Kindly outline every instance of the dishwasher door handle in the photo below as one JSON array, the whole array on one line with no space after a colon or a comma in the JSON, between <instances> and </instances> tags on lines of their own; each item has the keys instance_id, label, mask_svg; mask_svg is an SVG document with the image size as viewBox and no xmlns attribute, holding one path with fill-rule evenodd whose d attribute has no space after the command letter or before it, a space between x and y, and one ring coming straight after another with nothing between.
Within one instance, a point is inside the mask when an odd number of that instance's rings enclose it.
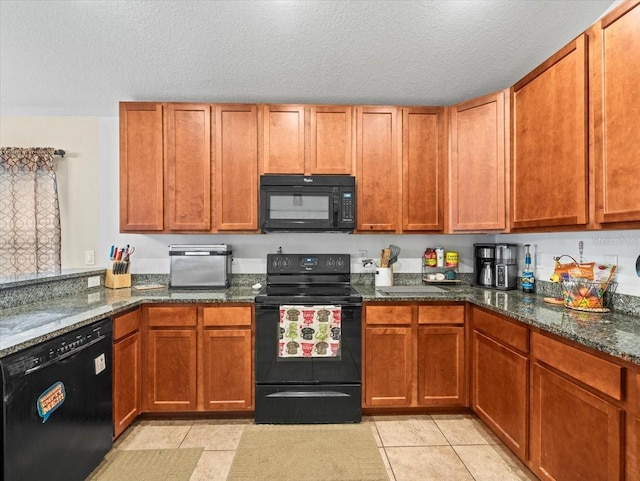
<instances>
[{"instance_id":1,"label":"dishwasher door handle","mask_svg":"<svg viewBox=\"0 0 640 481\"><path fill-rule=\"evenodd\" d=\"M28 375L32 373L42 369L52 364L63 360L80 352L105 339L106 339L106 336L102 335L88 343L83 345L68 352L60 356L50 360L38 366L28 369L24 373L24 375Z\"/></svg>"}]
</instances>

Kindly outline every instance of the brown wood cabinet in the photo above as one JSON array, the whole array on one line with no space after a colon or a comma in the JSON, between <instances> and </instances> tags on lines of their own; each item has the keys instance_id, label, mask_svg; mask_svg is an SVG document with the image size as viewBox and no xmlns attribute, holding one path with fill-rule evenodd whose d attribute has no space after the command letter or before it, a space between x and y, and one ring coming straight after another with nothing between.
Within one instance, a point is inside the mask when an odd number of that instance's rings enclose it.
<instances>
[{"instance_id":1,"label":"brown wood cabinet","mask_svg":"<svg viewBox=\"0 0 640 481\"><path fill-rule=\"evenodd\" d=\"M146 365L144 372L144 380L146 399L145 406L147 411L194 411L197 406L197 307L157 307L147 307Z\"/></svg>"},{"instance_id":2,"label":"brown wood cabinet","mask_svg":"<svg viewBox=\"0 0 640 481\"><path fill-rule=\"evenodd\" d=\"M561 481L574 479L620 481L623 477L623 463L624 457L622 409L614 403L623 399L624 370L621 366L541 334L533 333L531 339L531 351L534 362L532 370L531 419L531 463L533 471L543 479Z\"/></svg>"},{"instance_id":3,"label":"brown wood cabinet","mask_svg":"<svg viewBox=\"0 0 640 481\"><path fill-rule=\"evenodd\" d=\"M265 105L264 110L264 151L262 167L264 174L352 174L354 169L353 118L353 107L346 105Z\"/></svg>"},{"instance_id":4,"label":"brown wood cabinet","mask_svg":"<svg viewBox=\"0 0 640 481\"><path fill-rule=\"evenodd\" d=\"M381 231L399 231L402 214L399 204L399 194L402 182L398 147L398 137L401 131L398 121L399 107L364 107L356 107L356 147L357 191L358 208L357 217L357 229L362 232Z\"/></svg>"},{"instance_id":5,"label":"brown wood cabinet","mask_svg":"<svg viewBox=\"0 0 640 481\"><path fill-rule=\"evenodd\" d=\"M164 201L163 174L164 170L163 147L163 105L159 103L119 103L120 129L120 230L124 232L147 231L162 231L164 227Z\"/></svg>"},{"instance_id":6,"label":"brown wood cabinet","mask_svg":"<svg viewBox=\"0 0 640 481\"><path fill-rule=\"evenodd\" d=\"M472 344L473 359L472 363L473 369L472 383L473 387L472 406L477 415L523 460L527 460L528 420L528 402L529 384L528 380L529 362L527 355L528 349L528 332L525 327L514 323L502 317L474 307L472 311L473 323Z\"/></svg>"},{"instance_id":7,"label":"brown wood cabinet","mask_svg":"<svg viewBox=\"0 0 640 481\"><path fill-rule=\"evenodd\" d=\"M616 9L596 23L589 32L591 41L589 48L591 74L589 87L592 109L590 120L593 138L592 155L595 166L595 205L596 221L602 226L613 227L621 225L626 228L640 227L640 190L639 186L640 172L640 138L638 131L640 124L640 112L638 108L640 101L640 63L638 57L640 50L640 1L629 1L623 3Z\"/></svg>"},{"instance_id":8,"label":"brown wood cabinet","mask_svg":"<svg viewBox=\"0 0 640 481\"><path fill-rule=\"evenodd\" d=\"M629 395L627 408L628 412L626 416L627 423L626 434L626 473L629 481L640 481L640 371L633 371L629 370L628 377Z\"/></svg>"},{"instance_id":9,"label":"brown wood cabinet","mask_svg":"<svg viewBox=\"0 0 640 481\"><path fill-rule=\"evenodd\" d=\"M113 350L112 354L113 376L112 386L114 438L119 436L133 421L141 412L141 335L140 331L141 319L141 308L113 318Z\"/></svg>"},{"instance_id":10,"label":"brown wood cabinet","mask_svg":"<svg viewBox=\"0 0 640 481\"><path fill-rule=\"evenodd\" d=\"M424 306L413 303L396 304L374 304L365 306L365 326L364 407L385 407L460 406L466 403L464 348L464 305L444 305Z\"/></svg>"},{"instance_id":11,"label":"brown wood cabinet","mask_svg":"<svg viewBox=\"0 0 640 481\"><path fill-rule=\"evenodd\" d=\"M511 223L514 229L543 227L585 226L588 221L587 193L588 189L588 153L587 60L586 35L582 34L513 86L512 99Z\"/></svg>"},{"instance_id":12,"label":"brown wood cabinet","mask_svg":"<svg viewBox=\"0 0 640 481\"><path fill-rule=\"evenodd\" d=\"M508 147L509 143L509 94L508 90L499 92L461 103L450 108L450 178L449 195L451 232L502 230L507 229L507 179L509 151Z\"/></svg>"},{"instance_id":13,"label":"brown wood cabinet","mask_svg":"<svg viewBox=\"0 0 640 481\"><path fill-rule=\"evenodd\" d=\"M215 196L216 226L219 231L249 231L258 229L258 113L256 105L226 104L214 106L214 117L212 137L215 145L213 150L215 181Z\"/></svg>"},{"instance_id":14,"label":"brown wood cabinet","mask_svg":"<svg viewBox=\"0 0 640 481\"><path fill-rule=\"evenodd\" d=\"M165 139L166 193L165 212L167 229L171 231L211 231L211 107L207 104L170 103L166 105L165 114L166 135Z\"/></svg>"},{"instance_id":15,"label":"brown wood cabinet","mask_svg":"<svg viewBox=\"0 0 640 481\"><path fill-rule=\"evenodd\" d=\"M443 231L444 218L447 142L447 130L445 109L441 107L414 107L402 109L402 230L406 232L417 231Z\"/></svg>"},{"instance_id":16,"label":"brown wood cabinet","mask_svg":"<svg viewBox=\"0 0 640 481\"><path fill-rule=\"evenodd\" d=\"M202 382L204 397L204 409L216 411L237 411L253 409L253 393L254 389L252 367L253 352L252 333L252 310L250 306L226 306L222 307L203 307L203 377Z\"/></svg>"}]
</instances>

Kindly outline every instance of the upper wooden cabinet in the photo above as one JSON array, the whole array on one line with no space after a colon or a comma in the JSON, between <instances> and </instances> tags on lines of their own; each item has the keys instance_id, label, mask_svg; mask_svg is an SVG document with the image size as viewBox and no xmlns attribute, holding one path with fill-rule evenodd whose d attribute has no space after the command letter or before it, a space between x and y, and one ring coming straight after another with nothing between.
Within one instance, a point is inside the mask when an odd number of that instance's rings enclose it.
<instances>
[{"instance_id":1,"label":"upper wooden cabinet","mask_svg":"<svg viewBox=\"0 0 640 481\"><path fill-rule=\"evenodd\" d=\"M212 137L215 145L213 150L215 178L215 199L216 223L218 230L253 230L258 228L258 117L257 106L253 105L231 104L230 105L214 105L214 125Z\"/></svg>"},{"instance_id":2,"label":"upper wooden cabinet","mask_svg":"<svg viewBox=\"0 0 640 481\"><path fill-rule=\"evenodd\" d=\"M211 107L205 104L167 104L165 113L166 136L165 140L166 192L165 214L167 229L174 231L210 231L211 225Z\"/></svg>"},{"instance_id":3,"label":"upper wooden cabinet","mask_svg":"<svg viewBox=\"0 0 640 481\"><path fill-rule=\"evenodd\" d=\"M321 106L289 105L265 105L263 109L264 123L264 139L263 172L269 174L351 174L353 170L353 108L349 106L337 106L325 105Z\"/></svg>"},{"instance_id":4,"label":"upper wooden cabinet","mask_svg":"<svg viewBox=\"0 0 640 481\"><path fill-rule=\"evenodd\" d=\"M447 128L445 120L445 109L441 107L416 107L402 109L402 231L443 231L444 193L446 174L446 156Z\"/></svg>"},{"instance_id":5,"label":"upper wooden cabinet","mask_svg":"<svg viewBox=\"0 0 640 481\"><path fill-rule=\"evenodd\" d=\"M513 229L526 228L585 225L588 221L587 191L588 171L587 147L588 133L586 35L582 34L512 87L512 124L511 217Z\"/></svg>"},{"instance_id":6,"label":"upper wooden cabinet","mask_svg":"<svg viewBox=\"0 0 640 481\"><path fill-rule=\"evenodd\" d=\"M450 232L464 231L506 230L507 226L506 209L507 202L506 189L506 176L508 165L508 144L509 94L508 90L499 92L459 104L450 108L450 182L449 191L450 213Z\"/></svg>"},{"instance_id":7,"label":"upper wooden cabinet","mask_svg":"<svg viewBox=\"0 0 640 481\"><path fill-rule=\"evenodd\" d=\"M640 6L638 1L625 2L590 29L590 93L593 111L590 117L593 140L592 156L595 168L595 219L601 226L614 227L625 222L634 222L623 227L640 227L640 137L638 133L640 126L640 53Z\"/></svg>"},{"instance_id":8,"label":"upper wooden cabinet","mask_svg":"<svg viewBox=\"0 0 640 481\"><path fill-rule=\"evenodd\" d=\"M121 232L136 231L162 231L164 227L163 217L164 207L163 174L163 106L159 103L121 103L119 108L120 124L120 226Z\"/></svg>"},{"instance_id":9,"label":"upper wooden cabinet","mask_svg":"<svg viewBox=\"0 0 640 481\"><path fill-rule=\"evenodd\" d=\"M402 216L399 207L399 196L401 181L398 142L400 127L398 123L399 107L356 107L356 137L357 198L358 204L357 227L358 231L399 231L399 220Z\"/></svg>"}]
</instances>

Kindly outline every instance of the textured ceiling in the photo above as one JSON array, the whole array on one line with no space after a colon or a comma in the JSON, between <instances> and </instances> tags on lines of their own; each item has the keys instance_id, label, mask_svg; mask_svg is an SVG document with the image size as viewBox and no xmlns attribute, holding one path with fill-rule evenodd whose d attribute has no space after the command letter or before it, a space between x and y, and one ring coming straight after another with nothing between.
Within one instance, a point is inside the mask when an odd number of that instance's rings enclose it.
<instances>
[{"instance_id":1,"label":"textured ceiling","mask_svg":"<svg viewBox=\"0 0 640 481\"><path fill-rule=\"evenodd\" d=\"M270 1L136 1L0 0L0 114L5 115L82 115L115 116L120 100L160 100L183 101L448 105L510 86L589 26L615 2L611 0L498 0L348 1L344 0Z\"/></svg>"}]
</instances>

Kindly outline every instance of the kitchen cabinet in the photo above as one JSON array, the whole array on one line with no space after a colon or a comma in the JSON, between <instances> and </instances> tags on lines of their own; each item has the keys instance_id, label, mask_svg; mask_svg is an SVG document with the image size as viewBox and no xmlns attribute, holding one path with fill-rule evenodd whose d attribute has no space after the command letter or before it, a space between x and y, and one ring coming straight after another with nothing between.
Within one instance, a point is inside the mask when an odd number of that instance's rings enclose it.
<instances>
[{"instance_id":1,"label":"kitchen cabinet","mask_svg":"<svg viewBox=\"0 0 640 481\"><path fill-rule=\"evenodd\" d=\"M472 359L472 409L503 441L511 449L523 460L527 459L528 422L529 362L527 355L529 349L527 328L499 316L477 308L473 308Z\"/></svg>"},{"instance_id":2,"label":"kitchen cabinet","mask_svg":"<svg viewBox=\"0 0 640 481\"><path fill-rule=\"evenodd\" d=\"M119 436L135 419L141 412L141 374L142 370L141 363L141 336L140 332L141 320L141 308L113 317L113 341L112 362L113 370L112 377L114 438Z\"/></svg>"},{"instance_id":3,"label":"kitchen cabinet","mask_svg":"<svg viewBox=\"0 0 640 481\"><path fill-rule=\"evenodd\" d=\"M513 229L532 228L553 228L558 229L573 226L585 226L588 221L587 193L588 189L588 150L587 61L586 34L582 34L518 82L512 88L512 131L511 194L511 225Z\"/></svg>"},{"instance_id":4,"label":"kitchen cabinet","mask_svg":"<svg viewBox=\"0 0 640 481\"><path fill-rule=\"evenodd\" d=\"M165 114L166 132L165 142L166 174L166 196L165 211L167 228L171 231L211 231L211 107L205 104L171 103L166 106Z\"/></svg>"},{"instance_id":5,"label":"kitchen cabinet","mask_svg":"<svg viewBox=\"0 0 640 481\"><path fill-rule=\"evenodd\" d=\"M420 231L443 231L444 219L447 143L446 110L441 107L413 107L402 109L402 228L403 232Z\"/></svg>"},{"instance_id":6,"label":"kitchen cabinet","mask_svg":"<svg viewBox=\"0 0 640 481\"><path fill-rule=\"evenodd\" d=\"M387 107L383 106L376 107L362 106L356 108L356 166L358 211L357 216L357 230L363 232L384 231L391 232L400 231L399 221L402 217L399 201L402 180L398 146L401 130L398 118L400 108L391 106Z\"/></svg>"},{"instance_id":7,"label":"kitchen cabinet","mask_svg":"<svg viewBox=\"0 0 640 481\"><path fill-rule=\"evenodd\" d=\"M146 411L192 411L196 409L197 401L196 381L197 382L197 307L146 307L147 318L146 347L146 364L144 372L144 381L146 400L145 405Z\"/></svg>"},{"instance_id":8,"label":"kitchen cabinet","mask_svg":"<svg viewBox=\"0 0 640 481\"><path fill-rule=\"evenodd\" d=\"M638 136L640 93L640 63L637 58L640 47L640 2L628 0L599 21L589 30L591 42L589 48L591 74L589 88L592 110L590 121L593 140L592 153L595 169L594 183L596 221L600 226L609 227L640 228L640 194L638 190L638 180L640 176L640 141Z\"/></svg>"},{"instance_id":9,"label":"kitchen cabinet","mask_svg":"<svg viewBox=\"0 0 640 481\"><path fill-rule=\"evenodd\" d=\"M354 161L353 144L353 106L313 105L265 105L264 110L264 144L263 173L271 174L352 174Z\"/></svg>"},{"instance_id":10,"label":"kitchen cabinet","mask_svg":"<svg viewBox=\"0 0 640 481\"><path fill-rule=\"evenodd\" d=\"M164 227L164 190L163 175L164 169L163 146L163 105L159 103L120 103L119 109L120 127L120 169L119 173L120 191L120 230L124 232L147 231L162 231Z\"/></svg>"},{"instance_id":11,"label":"kitchen cabinet","mask_svg":"<svg viewBox=\"0 0 640 481\"><path fill-rule=\"evenodd\" d=\"M252 308L248 306L226 306L222 307L203 307L203 375L204 409L215 411L237 411L253 409L253 395L254 387L252 369L253 350L252 331Z\"/></svg>"},{"instance_id":12,"label":"kitchen cabinet","mask_svg":"<svg viewBox=\"0 0 640 481\"><path fill-rule=\"evenodd\" d=\"M628 383L630 394L628 400L628 412L626 418L627 422L626 437L626 472L628 477L628 481L640 481L640 371L635 371L629 370L628 375Z\"/></svg>"},{"instance_id":13,"label":"kitchen cabinet","mask_svg":"<svg viewBox=\"0 0 640 481\"><path fill-rule=\"evenodd\" d=\"M465 314L463 305L436 306L422 306L418 306L418 338L417 342L418 356L417 384L418 394L418 404L422 406L466 406L465 333L464 324Z\"/></svg>"},{"instance_id":14,"label":"kitchen cabinet","mask_svg":"<svg viewBox=\"0 0 640 481\"><path fill-rule=\"evenodd\" d=\"M613 401L622 399L622 382L623 368L615 364L534 332L532 338L532 356L534 360L532 371L531 417L531 464L534 471L540 478L558 481L577 479L619 481L623 478L623 439L622 410Z\"/></svg>"},{"instance_id":15,"label":"kitchen cabinet","mask_svg":"<svg viewBox=\"0 0 640 481\"><path fill-rule=\"evenodd\" d=\"M424 306L413 303L389 304L365 304L365 326L364 407L386 407L459 406L465 404L464 319L464 305L440 305Z\"/></svg>"},{"instance_id":16,"label":"kitchen cabinet","mask_svg":"<svg viewBox=\"0 0 640 481\"><path fill-rule=\"evenodd\" d=\"M214 116L212 137L215 145L213 150L215 179L215 197L216 227L220 231L258 230L258 108L254 105L234 104L214 105Z\"/></svg>"},{"instance_id":17,"label":"kitchen cabinet","mask_svg":"<svg viewBox=\"0 0 640 481\"><path fill-rule=\"evenodd\" d=\"M507 180L509 151L509 91L506 90L461 103L450 107L450 182L449 193L450 215L450 232L499 230L503 231L507 229Z\"/></svg>"}]
</instances>

